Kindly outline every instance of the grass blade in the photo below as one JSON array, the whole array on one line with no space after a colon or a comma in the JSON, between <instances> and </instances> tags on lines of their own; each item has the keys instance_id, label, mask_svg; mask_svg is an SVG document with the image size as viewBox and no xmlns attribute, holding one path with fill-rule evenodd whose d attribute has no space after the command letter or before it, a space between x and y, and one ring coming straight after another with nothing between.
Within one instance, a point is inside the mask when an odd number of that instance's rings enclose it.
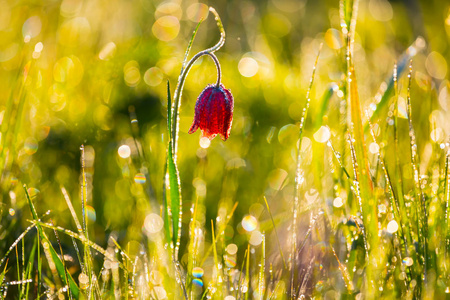
<instances>
[{"instance_id":1,"label":"grass blade","mask_svg":"<svg viewBox=\"0 0 450 300\"><path fill-rule=\"evenodd\" d=\"M29 195L25 184L24 189L29 206L39 234L44 250L48 252L48 257L51 257L61 280L63 281L64 285L68 285L74 297L77 298L79 297L79 289L77 285L70 274L71 273L67 273L67 281L66 278L66 271L63 263L49 240L40 224L39 219L34 206Z\"/></svg>"},{"instance_id":2,"label":"grass blade","mask_svg":"<svg viewBox=\"0 0 450 300\"><path fill-rule=\"evenodd\" d=\"M290 257L290 286L291 291L290 296L292 300L295 296L294 279L294 273L296 265L297 237L297 217L299 206L299 188L302 181L301 168L302 161L301 152L301 146L302 140L305 121L307 117L311 100L310 99L310 94L314 80L316 70L320 54L321 49L323 44L321 44L315 61L308 89L306 95L306 101L305 106L303 109L301 120L299 126L299 131L297 151L297 161L295 177L294 194L293 208L292 229L292 243Z\"/></svg>"}]
</instances>

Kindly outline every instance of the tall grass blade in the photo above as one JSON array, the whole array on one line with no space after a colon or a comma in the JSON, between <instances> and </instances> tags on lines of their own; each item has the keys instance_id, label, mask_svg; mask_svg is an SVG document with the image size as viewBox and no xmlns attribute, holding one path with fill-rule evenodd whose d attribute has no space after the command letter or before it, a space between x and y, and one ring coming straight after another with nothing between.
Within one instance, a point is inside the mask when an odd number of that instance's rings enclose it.
<instances>
[{"instance_id":1,"label":"tall grass blade","mask_svg":"<svg viewBox=\"0 0 450 300\"><path fill-rule=\"evenodd\" d=\"M213 277L214 290L217 291L220 296L222 292L221 287L222 278L221 277L221 267L219 266L219 262L217 252L216 244L217 240L217 236L215 236L214 229L214 224L212 219L211 222L212 241L213 251L214 260L215 272L215 277ZM214 291L213 294L214 296Z\"/></svg>"},{"instance_id":2,"label":"tall grass blade","mask_svg":"<svg viewBox=\"0 0 450 300\"><path fill-rule=\"evenodd\" d=\"M347 103L349 107L349 127L351 134L350 144L354 146L354 162L355 180L356 180L361 203L361 208L364 227L365 238L368 246L368 257L366 275L366 285L368 297L375 297L377 281L375 271L377 268L376 264L381 262L379 255L378 215L377 208L378 204L374 196L373 188L367 155L362 120L361 106L359 98L355 71L352 59L352 49L353 39L349 37L347 47L347 69L348 73L347 78L348 99Z\"/></svg>"},{"instance_id":3,"label":"tall grass blade","mask_svg":"<svg viewBox=\"0 0 450 300\"><path fill-rule=\"evenodd\" d=\"M296 262L297 240L297 221L299 206L299 190L300 186L303 181L301 170L302 159L301 154L301 146L303 135L304 126L308 113L311 100L310 99L310 94L314 80L316 70L321 50L323 44L321 44L315 61L308 89L306 95L306 101L304 109L303 107L302 115L299 126L299 133L297 147L297 160L295 177L294 194L293 208L292 227L292 241L290 257L289 259L290 263L290 287L291 291L290 296L292 300L295 297L294 288Z\"/></svg>"},{"instance_id":4,"label":"tall grass blade","mask_svg":"<svg viewBox=\"0 0 450 300\"><path fill-rule=\"evenodd\" d=\"M262 236L262 246L261 251L262 251L260 264L259 277L258 293L259 297L260 300L264 299L265 289L265 262L266 258L265 251L265 233L263 233Z\"/></svg>"},{"instance_id":5,"label":"tall grass blade","mask_svg":"<svg viewBox=\"0 0 450 300\"><path fill-rule=\"evenodd\" d=\"M172 104L170 90L170 83L167 79L167 128L169 141L168 142L165 165L164 164L163 187L163 214L165 235L167 244L170 244L172 240L171 223L171 219L169 213L170 208L168 202L168 197L167 190L171 187L166 185L168 177L167 171L168 167L169 152L169 148L171 143L171 129L172 123L171 108Z\"/></svg>"},{"instance_id":6,"label":"tall grass blade","mask_svg":"<svg viewBox=\"0 0 450 300\"><path fill-rule=\"evenodd\" d=\"M248 244L247 251L246 271L245 282L245 300L248 300L250 292L249 288L250 286L250 244Z\"/></svg>"},{"instance_id":7,"label":"tall grass blade","mask_svg":"<svg viewBox=\"0 0 450 300\"><path fill-rule=\"evenodd\" d=\"M426 202L425 196L422 189L422 185L418 167L418 160L416 136L412 121L411 93L412 79L412 60L410 60L408 79L407 100L406 98L407 110L406 108L407 113L409 128L410 147L411 155L411 165L414 182L415 205L417 216L417 220L421 250L421 259L423 267L423 279L426 286L427 281L428 257L428 222Z\"/></svg>"},{"instance_id":8,"label":"tall grass blade","mask_svg":"<svg viewBox=\"0 0 450 300\"><path fill-rule=\"evenodd\" d=\"M421 37L418 37L407 49L402 55L399 60L396 70L383 83L380 88L375 98L379 98L381 95L381 100L376 104L376 108L369 120L374 123L382 114L384 108L388 105L390 97L394 93L395 98L399 94L396 92L397 88L397 78L401 77L404 71L409 69L407 67L409 62L415 55L423 50L426 46L425 40ZM364 127L364 131L367 133L370 128L368 121Z\"/></svg>"},{"instance_id":9,"label":"tall grass blade","mask_svg":"<svg viewBox=\"0 0 450 300\"><path fill-rule=\"evenodd\" d=\"M39 218L36 211L34 206L28 193L26 185L24 185L24 189L29 206L39 234L44 250L48 253L47 257L51 258L54 264L58 274L61 280L63 281L64 285L68 285L74 298L78 298L80 293L77 285L70 274L68 272L66 281L66 271L64 265L61 260L45 233L39 221Z\"/></svg>"},{"instance_id":10,"label":"tall grass blade","mask_svg":"<svg viewBox=\"0 0 450 300\"><path fill-rule=\"evenodd\" d=\"M448 266L448 263L450 251L450 191L449 193L450 187L450 179L449 175L450 171L450 152L448 149L447 151L445 163L445 180L444 184L445 214L445 231L446 235L445 240L445 253L444 251L445 256L444 258L446 275L448 276L450 266ZM449 282L446 283L449 284Z\"/></svg>"}]
</instances>

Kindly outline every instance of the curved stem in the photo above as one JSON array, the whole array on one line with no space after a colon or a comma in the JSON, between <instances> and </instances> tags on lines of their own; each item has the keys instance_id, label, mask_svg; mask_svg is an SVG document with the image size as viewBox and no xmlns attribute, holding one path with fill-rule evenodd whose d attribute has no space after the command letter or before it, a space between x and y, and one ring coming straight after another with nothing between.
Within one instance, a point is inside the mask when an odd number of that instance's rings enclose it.
<instances>
[{"instance_id":1,"label":"curved stem","mask_svg":"<svg viewBox=\"0 0 450 300\"><path fill-rule=\"evenodd\" d=\"M214 8L210 7L210 11L215 15L215 19L220 32L220 38L218 42L212 47L199 52L195 55L191 59L186 65L179 77L177 86L174 94L172 112L172 126L171 133L172 135L171 140L173 149L174 159L175 162L177 158L177 148L178 130L179 126L178 124L180 101L185 80L190 69L197 59L204 55L209 55L213 60L216 66L218 75L216 84L217 88L220 84L221 76L221 70L219 62L217 58L214 54L214 52L220 49L224 45L225 41L225 32L220 18L218 14Z\"/></svg>"}]
</instances>

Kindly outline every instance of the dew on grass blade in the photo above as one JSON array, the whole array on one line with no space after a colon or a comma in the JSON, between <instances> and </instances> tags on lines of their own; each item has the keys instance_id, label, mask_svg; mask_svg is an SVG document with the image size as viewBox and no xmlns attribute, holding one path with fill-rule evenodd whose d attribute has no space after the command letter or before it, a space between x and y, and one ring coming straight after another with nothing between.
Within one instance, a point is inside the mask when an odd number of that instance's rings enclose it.
<instances>
[{"instance_id":1,"label":"dew on grass blade","mask_svg":"<svg viewBox=\"0 0 450 300\"><path fill-rule=\"evenodd\" d=\"M256 229L258 224L258 222L256 218L254 216L250 215L246 215L242 220L242 226L246 231L250 232Z\"/></svg>"},{"instance_id":2,"label":"dew on grass blade","mask_svg":"<svg viewBox=\"0 0 450 300\"><path fill-rule=\"evenodd\" d=\"M137 173L134 177L134 179L135 183L140 184L144 184L146 182L146 178L144 174L142 173Z\"/></svg>"},{"instance_id":3,"label":"dew on grass blade","mask_svg":"<svg viewBox=\"0 0 450 300\"><path fill-rule=\"evenodd\" d=\"M192 281L193 284L200 287L203 287L203 282L202 280L198 278L194 278Z\"/></svg>"},{"instance_id":4,"label":"dew on grass blade","mask_svg":"<svg viewBox=\"0 0 450 300\"><path fill-rule=\"evenodd\" d=\"M196 278L201 278L204 274L204 270L202 268L198 267L194 267L192 270L192 276Z\"/></svg>"}]
</instances>

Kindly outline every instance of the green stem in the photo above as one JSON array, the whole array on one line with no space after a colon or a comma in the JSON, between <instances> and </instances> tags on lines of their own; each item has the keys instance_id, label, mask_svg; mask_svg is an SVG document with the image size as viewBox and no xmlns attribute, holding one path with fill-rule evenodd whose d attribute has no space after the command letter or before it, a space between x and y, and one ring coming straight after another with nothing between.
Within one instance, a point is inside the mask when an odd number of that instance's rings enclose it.
<instances>
[{"instance_id":1,"label":"green stem","mask_svg":"<svg viewBox=\"0 0 450 300\"><path fill-rule=\"evenodd\" d=\"M222 23L218 14L214 9L215 8L210 7L210 10L215 16L220 33L221 36L218 42L212 47L199 52L195 55L191 59L182 70L182 71L179 77L177 86L174 94L172 110L172 135L171 140L173 144L174 161L176 162L177 147L177 143L179 126L178 122L180 102L185 81L188 74L190 70L193 65L201 56L206 55L210 56L214 62L216 66L217 72L217 80L216 84L217 88L220 84L221 78L221 70L219 62L217 58L214 53L218 50L224 45L225 41L225 32Z\"/></svg>"}]
</instances>

